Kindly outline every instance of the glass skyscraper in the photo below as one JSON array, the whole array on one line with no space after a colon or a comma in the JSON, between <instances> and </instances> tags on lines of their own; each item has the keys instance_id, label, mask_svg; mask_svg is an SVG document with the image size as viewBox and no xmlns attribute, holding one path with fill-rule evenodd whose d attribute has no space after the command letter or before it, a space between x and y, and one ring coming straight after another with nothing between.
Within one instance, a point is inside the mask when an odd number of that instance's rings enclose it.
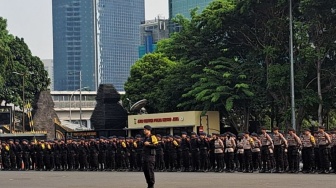
<instances>
[{"instance_id":1,"label":"glass skyscraper","mask_svg":"<svg viewBox=\"0 0 336 188\"><path fill-rule=\"evenodd\" d=\"M96 54L96 27L95 18L96 12L95 8L96 0L53 0L52 3L53 25L53 40L54 84L54 90L59 91L72 91L80 89L80 85L90 90L96 90L97 83ZM82 76L80 78L80 71Z\"/></svg>"},{"instance_id":2,"label":"glass skyscraper","mask_svg":"<svg viewBox=\"0 0 336 188\"><path fill-rule=\"evenodd\" d=\"M139 26L141 22L145 20L145 15L144 0L99 0L97 8L98 16L97 14L98 20L97 22L98 26L98 43L99 51L98 55L99 59L98 63L99 77L99 83L106 83L113 84L118 91L124 91L124 84L129 76L130 68L138 58L138 47L140 44L140 33Z\"/></svg>"},{"instance_id":3,"label":"glass skyscraper","mask_svg":"<svg viewBox=\"0 0 336 188\"><path fill-rule=\"evenodd\" d=\"M190 18L190 11L195 8L198 7L198 13L199 13L205 9L213 0L169 0L169 17L170 19L174 18L177 14L180 14L187 18ZM171 22L170 28L171 32L178 31L180 30L179 26L172 23Z\"/></svg>"},{"instance_id":4,"label":"glass skyscraper","mask_svg":"<svg viewBox=\"0 0 336 188\"><path fill-rule=\"evenodd\" d=\"M211 2L215 0L169 0L169 18L173 18L174 17L178 14L182 14L184 16L188 18L190 18L190 10L191 10L197 7L199 8L198 11L200 12L205 9L207 5Z\"/></svg>"}]
</instances>

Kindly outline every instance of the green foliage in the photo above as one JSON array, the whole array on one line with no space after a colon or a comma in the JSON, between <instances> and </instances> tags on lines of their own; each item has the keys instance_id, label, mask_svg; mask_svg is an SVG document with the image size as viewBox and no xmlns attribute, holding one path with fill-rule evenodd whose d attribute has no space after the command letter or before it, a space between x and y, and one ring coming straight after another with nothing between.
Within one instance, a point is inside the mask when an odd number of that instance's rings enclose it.
<instances>
[{"instance_id":1,"label":"green foliage","mask_svg":"<svg viewBox=\"0 0 336 188\"><path fill-rule=\"evenodd\" d=\"M9 34L6 28L6 20L0 17L0 85L0 102L4 101L7 103L11 103L22 106L23 102L22 94L23 92L23 79L25 79L24 90L25 88L25 102L29 101L34 103L35 97L42 91L46 90L50 82L47 73L44 69L43 63L39 58L32 55L28 47L25 43L24 40L13 36ZM15 72L19 73L20 75L13 73Z\"/></svg>"},{"instance_id":2,"label":"green foliage","mask_svg":"<svg viewBox=\"0 0 336 188\"><path fill-rule=\"evenodd\" d=\"M159 84L166 75L167 75L171 68L175 66L176 64L160 53L154 53L152 54L148 54L140 59L131 67L131 71L130 76L125 84L125 89L126 93L125 98L129 98L133 102L143 99L147 99L148 103L147 110L150 112L156 112L159 110L158 106L165 98L158 97L162 91L163 85Z\"/></svg>"},{"instance_id":3,"label":"green foliage","mask_svg":"<svg viewBox=\"0 0 336 188\"><path fill-rule=\"evenodd\" d=\"M246 130L249 120L259 121L271 126L275 124L284 127L290 125L291 111L289 40L289 5L287 0L264 1L246 0L235 1L231 0L215 0L201 13L197 15L197 9L192 10L190 21L179 14L172 20L182 28L180 32L171 34L171 38L159 41L157 52L172 61L177 62L167 70L163 76L153 76L148 67L140 67L137 75L132 73L129 82L129 90L136 85L137 81L146 81L152 85L152 90L141 90L138 95L155 98L156 109L152 106L153 111L160 112L186 110L217 110L229 120L231 125L244 124ZM324 117L335 108L336 82L336 54L336 1L330 0L317 1L313 0L293 1L294 31L295 92L297 121L298 129L310 119L316 119L318 105L323 104L323 113ZM319 98L317 90L317 62L321 63L320 77L321 91L323 98ZM147 62L156 62L155 58ZM154 83L153 78L159 78ZM155 92L159 87L161 92Z\"/></svg>"}]
</instances>

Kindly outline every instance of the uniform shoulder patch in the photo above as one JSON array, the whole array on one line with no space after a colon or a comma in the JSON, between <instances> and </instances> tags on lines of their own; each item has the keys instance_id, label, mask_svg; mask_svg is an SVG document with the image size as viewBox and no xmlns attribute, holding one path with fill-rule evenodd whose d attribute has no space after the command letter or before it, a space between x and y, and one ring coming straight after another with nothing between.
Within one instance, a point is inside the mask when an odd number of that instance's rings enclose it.
<instances>
[{"instance_id":1,"label":"uniform shoulder patch","mask_svg":"<svg viewBox=\"0 0 336 188\"><path fill-rule=\"evenodd\" d=\"M158 144L158 141L155 135L152 135L151 138L151 140L154 145Z\"/></svg>"}]
</instances>

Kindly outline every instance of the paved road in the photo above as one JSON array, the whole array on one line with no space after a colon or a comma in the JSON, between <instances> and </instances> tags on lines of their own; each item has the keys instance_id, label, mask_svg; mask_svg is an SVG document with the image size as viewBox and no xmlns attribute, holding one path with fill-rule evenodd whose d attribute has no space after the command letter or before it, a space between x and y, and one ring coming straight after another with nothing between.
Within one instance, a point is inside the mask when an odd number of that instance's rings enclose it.
<instances>
[{"instance_id":1,"label":"paved road","mask_svg":"<svg viewBox=\"0 0 336 188\"><path fill-rule=\"evenodd\" d=\"M237 173L230 174L224 173L189 173L175 172L171 173L167 172L156 172L156 188L196 188L200 187L205 188L226 187L271 188L289 188L293 187L316 188L327 188L336 186L335 174L326 175L312 174L261 174L255 173L251 174ZM28 188L106 188L114 188L145 188L146 186L143 174L139 172L38 172L32 171L26 172L0 171L0 188L19 188L23 187Z\"/></svg>"}]
</instances>

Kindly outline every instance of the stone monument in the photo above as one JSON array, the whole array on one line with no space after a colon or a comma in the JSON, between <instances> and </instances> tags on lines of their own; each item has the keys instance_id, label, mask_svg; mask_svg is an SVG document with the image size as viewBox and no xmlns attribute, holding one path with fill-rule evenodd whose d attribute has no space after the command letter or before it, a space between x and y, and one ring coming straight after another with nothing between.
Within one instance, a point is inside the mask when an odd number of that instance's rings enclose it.
<instances>
[{"instance_id":1,"label":"stone monument","mask_svg":"<svg viewBox=\"0 0 336 188\"><path fill-rule=\"evenodd\" d=\"M37 131L47 131L47 139L51 139L55 138L55 118L59 123L59 119L54 109L54 103L51 96L50 91L42 91L38 97L38 99L33 111L33 125L32 130Z\"/></svg>"},{"instance_id":2,"label":"stone monument","mask_svg":"<svg viewBox=\"0 0 336 188\"><path fill-rule=\"evenodd\" d=\"M112 84L100 84L99 88L97 92L96 101L96 105L91 117L91 123L95 130L121 130L127 126L127 112L123 106L119 103L120 99L120 94L116 90Z\"/></svg>"}]
</instances>

